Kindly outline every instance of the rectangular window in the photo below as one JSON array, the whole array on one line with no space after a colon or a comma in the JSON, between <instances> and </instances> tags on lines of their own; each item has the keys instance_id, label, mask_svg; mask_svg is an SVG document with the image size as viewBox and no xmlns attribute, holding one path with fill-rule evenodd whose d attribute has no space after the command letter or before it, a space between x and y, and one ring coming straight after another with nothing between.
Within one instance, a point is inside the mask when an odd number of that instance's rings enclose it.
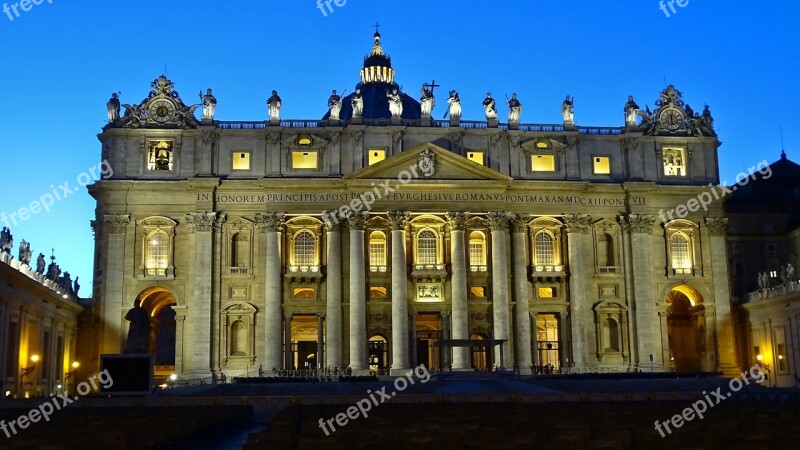
<instances>
[{"instance_id":1,"label":"rectangular window","mask_svg":"<svg viewBox=\"0 0 800 450\"><path fill-rule=\"evenodd\" d=\"M292 151L292 169L318 169L318 151Z\"/></svg>"},{"instance_id":2,"label":"rectangular window","mask_svg":"<svg viewBox=\"0 0 800 450\"><path fill-rule=\"evenodd\" d=\"M471 267L485 267L486 265L484 248L484 244L482 240L470 240L469 247L469 258Z\"/></svg>"},{"instance_id":3,"label":"rectangular window","mask_svg":"<svg viewBox=\"0 0 800 450\"><path fill-rule=\"evenodd\" d=\"M787 372L788 370L787 358L788 356L786 352L786 347L785 343L778 343L777 346L778 356L777 354L778 362L778 368L779 372Z\"/></svg>"},{"instance_id":4,"label":"rectangular window","mask_svg":"<svg viewBox=\"0 0 800 450\"><path fill-rule=\"evenodd\" d=\"M477 298L486 298L486 287L482 286L472 286L471 285L470 290L471 295Z\"/></svg>"},{"instance_id":5,"label":"rectangular window","mask_svg":"<svg viewBox=\"0 0 800 450\"><path fill-rule=\"evenodd\" d=\"M555 155L532 155L531 158L531 170L534 172L555 172Z\"/></svg>"},{"instance_id":6,"label":"rectangular window","mask_svg":"<svg viewBox=\"0 0 800 450\"><path fill-rule=\"evenodd\" d=\"M251 156L250 152L237 151L232 154L232 171L247 171L251 170Z\"/></svg>"},{"instance_id":7,"label":"rectangular window","mask_svg":"<svg viewBox=\"0 0 800 450\"><path fill-rule=\"evenodd\" d=\"M386 159L386 150L382 149L369 149L368 165L372 165L382 161Z\"/></svg>"},{"instance_id":8,"label":"rectangular window","mask_svg":"<svg viewBox=\"0 0 800 450\"><path fill-rule=\"evenodd\" d=\"M379 271L380 266L386 268L386 244L385 240L371 240L370 245L370 266L376 268L376 269L372 271Z\"/></svg>"},{"instance_id":9,"label":"rectangular window","mask_svg":"<svg viewBox=\"0 0 800 450\"><path fill-rule=\"evenodd\" d=\"M682 148L663 148L663 160L664 176L684 177L687 176L686 151Z\"/></svg>"},{"instance_id":10,"label":"rectangular window","mask_svg":"<svg viewBox=\"0 0 800 450\"><path fill-rule=\"evenodd\" d=\"M602 156L597 156L593 158L593 173L597 175L607 175L611 173L610 162L610 157Z\"/></svg>"},{"instance_id":11,"label":"rectangular window","mask_svg":"<svg viewBox=\"0 0 800 450\"><path fill-rule=\"evenodd\" d=\"M174 145L173 141L163 140L154 140L148 142L148 157L147 166L149 171L168 171L173 169L174 151Z\"/></svg>"},{"instance_id":12,"label":"rectangular window","mask_svg":"<svg viewBox=\"0 0 800 450\"><path fill-rule=\"evenodd\" d=\"M554 298L555 296L555 289L551 287L539 287L537 291L537 297L540 298L547 299Z\"/></svg>"},{"instance_id":13,"label":"rectangular window","mask_svg":"<svg viewBox=\"0 0 800 450\"><path fill-rule=\"evenodd\" d=\"M484 154L483 152L473 151L468 151L467 154L467 159L481 165L484 165Z\"/></svg>"}]
</instances>

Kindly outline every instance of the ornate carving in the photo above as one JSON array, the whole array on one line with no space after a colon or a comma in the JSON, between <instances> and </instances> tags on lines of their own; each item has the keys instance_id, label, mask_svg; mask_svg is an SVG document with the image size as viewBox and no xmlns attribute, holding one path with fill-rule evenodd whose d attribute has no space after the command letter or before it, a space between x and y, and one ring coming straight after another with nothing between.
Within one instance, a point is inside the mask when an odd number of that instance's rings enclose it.
<instances>
[{"instance_id":1,"label":"ornate carving","mask_svg":"<svg viewBox=\"0 0 800 450\"><path fill-rule=\"evenodd\" d=\"M510 222L513 233L527 233L530 220L530 216L519 214L515 214L510 217Z\"/></svg>"},{"instance_id":2,"label":"ornate carving","mask_svg":"<svg viewBox=\"0 0 800 450\"><path fill-rule=\"evenodd\" d=\"M348 225L351 230L363 230L365 223L369 216L369 213L365 212L355 214L351 214L347 219Z\"/></svg>"},{"instance_id":3,"label":"ornate carving","mask_svg":"<svg viewBox=\"0 0 800 450\"><path fill-rule=\"evenodd\" d=\"M634 233L650 233L656 221L656 217L649 215L630 214L626 216L620 216L619 219L621 225L624 231Z\"/></svg>"},{"instance_id":4,"label":"ornate carving","mask_svg":"<svg viewBox=\"0 0 800 450\"><path fill-rule=\"evenodd\" d=\"M464 133L463 131L457 131L449 133L448 137L451 143L454 147L460 148L462 145Z\"/></svg>"},{"instance_id":5,"label":"ornate carving","mask_svg":"<svg viewBox=\"0 0 800 450\"><path fill-rule=\"evenodd\" d=\"M284 222L284 213L267 212L269 213L260 213L255 215L257 226L260 232L279 232Z\"/></svg>"},{"instance_id":6,"label":"ornate carving","mask_svg":"<svg viewBox=\"0 0 800 450\"><path fill-rule=\"evenodd\" d=\"M342 224L338 222L334 223L327 221L324 224L326 231L326 232L330 233L337 232L341 232L342 226Z\"/></svg>"},{"instance_id":7,"label":"ornate carving","mask_svg":"<svg viewBox=\"0 0 800 450\"><path fill-rule=\"evenodd\" d=\"M490 135L489 136L489 142L491 146L496 146L499 141L500 141L501 135L500 133L494 133ZM517 139L517 145L519 145L519 139Z\"/></svg>"},{"instance_id":8,"label":"ornate carving","mask_svg":"<svg viewBox=\"0 0 800 450\"><path fill-rule=\"evenodd\" d=\"M373 322L383 322L387 320L388 318L389 317L385 314L380 313L376 314L371 314L369 319Z\"/></svg>"},{"instance_id":9,"label":"ornate carving","mask_svg":"<svg viewBox=\"0 0 800 450\"><path fill-rule=\"evenodd\" d=\"M481 313L474 313L469 317L475 321L483 321L487 319L487 317L485 314Z\"/></svg>"},{"instance_id":10,"label":"ornate carving","mask_svg":"<svg viewBox=\"0 0 800 450\"><path fill-rule=\"evenodd\" d=\"M584 214L565 214L564 219L565 226L567 233L580 232L578 233L586 232L589 230L592 224L592 219L590 215Z\"/></svg>"},{"instance_id":11,"label":"ornate carving","mask_svg":"<svg viewBox=\"0 0 800 450\"><path fill-rule=\"evenodd\" d=\"M441 318L445 320L449 319L451 316L451 311L441 311Z\"/></svg>"},{"instance_id":12,"label":"ornate carving","mask_svg":"<svg viewBox=\"0 0 800 450\"><path fill-rule=\"evenodd\" d=\"M209 232L215 229L220 223L224 223L225 217L224 213L218 217L217 212L204 212L202 213L190 213L185 216L191 232Z\"/></svg>"},{"instance_id":13,"label":"ornate carving","mask_svg":"<svg viewBox=\"0 0 800 450\"><path fill-rule=\"evenodd\" d=\"M399 146L402 141L404 135L404 131L397 131L393 133L392 133L391 137L392 141L395 146Z\"/></svg>"},{"instance_id":14,"label":"ornate carving","mask_svg":"<svg viewBox=\"0 0 800 450\"><path fill-rule=\"evenodd\" d=\"M405 230L405 227L409 219L410 213L405 211L394 211L388 213L388 219L390 223L392 230L399 231Z\"/></svg>"},{"instance_id":15,"label":"ornate carving","mask_svg":"<svg viewBox=\"0 0 800 450\"><path fill-rule=\"evenodd\" d=\"M490 224L492 231L503 231L508 229L509 221L509 217L507 213L503 212L488 212L488 220Z\"/></svg>"},{"instance_id":16,"label":"ornate carving","mask_svg":"<svg viewBox=\"0 0 800 450\"><path fill-rule=\"evenodd\" d=\"M705 221L706 227L708 228L710 236L724 236L727 234L728 220L727 218L706 218Z\"/></svg>"},{"instance_id":17,"label":"ornate carving","mask_svg":"<svg viewBox=\"0 0 800 450\"><path fill-rule=\"evenodd\" d=\"M267 143L271 145L275 145L280 144L281 140L281 133L279 132L268 132L270 133L266 133L266 139Z\"/></svg>"},{"instance_id":18,"label":"ornate carving","mask_svg":"<svg viewBox=\"0 0 800 450\"><path fill-rule=\"evenodd\" d=\"M212 145L217 142L219 135L218 133L211 131L205 131L202 136L202 140L203 144L208 145Z\"/></svg>"},{"instance_id":19,"label":"ornate carving","mask_svg":"<svg viewBox=\"0 0 800 450\"><path fill-rule=\"evenodd\" d=\"M466 222L469 218L469 214L464 212L448 212L445 216L452 231L465 231Z\"/></svg>"},{"instance_id":20,"label":"ornate carving","mask_svg":"<svg viewBox=\"0 0 800 450\"><path fill-rule=\"evenodd\" d=\"M364 135L364 131L362 130L357 130L352 132L351 133L351 137L353 141L357 143L360 142Z\"/></svg>"},{"instance_id":21,"label":"ornate carving","mask_svg":"<svg viewBox=\"0 0 800 450\"><path fill-rule=\"evenodd\" d=\"M340 140L341 137L339 133L333 133L328 136L328 138L329 144L334 146L339 144Z\"/></svg>"},{"instance_id":22,"label":"ornate carving","mask_svg":"<svg viewBox=\"0 0 800 450\"><path fill-rule=\"evenodd\" d=\"M186 105L174 89L174 83L162 75L151 82L151 93L137 105L124 104L125 112L120 119L118 112L109 113L109 119L115 119L108 123L104 129L115 128L139 128L143 127L158 128L168 127L189 129L198 127L200 123L194 115L194 111L203 104ZM116 111L116 103L110 106Z\"/></svg>"},{"instance_id":23,"label":"ornate carving","mask_svg":"<svg viewBox=\"0 0 800 450\"><path fill-rule=\"evenodd\" d=\"M435 175L438 169L438 163L436 153L432 150L427 148L419 154L418 165L422 170L424 178L429 178Z\"/></svg>"},{"instance_id":24,"label":"ornate carving","mask_svg":"<svg viewBox=\"0 0 800 450\"><path fill-rule=\"evenodd\" d=\"M110 234L121 234L125 232L129 223L131 219L131 215L120 215L104 215L104 224Z\"/></svg>"}]
</instances>

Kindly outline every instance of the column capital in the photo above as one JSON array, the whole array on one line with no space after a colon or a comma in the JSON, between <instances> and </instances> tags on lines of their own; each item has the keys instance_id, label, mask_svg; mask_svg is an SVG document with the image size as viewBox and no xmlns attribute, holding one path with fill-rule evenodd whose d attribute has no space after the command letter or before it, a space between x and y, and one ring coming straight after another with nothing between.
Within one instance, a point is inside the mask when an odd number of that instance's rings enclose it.
<instances>
[{"instance_id":1,"label":"column capital","mask_svg":"<svg viewBox=\"0 0 800 450\"><path fill-rule=\"evenodd\" d=\"M392 230L397 231L403 231L409 219L410 213L406 211L392 211L388 213L388 219L391 225Z\"/></svg>"},{"instance_id":2,"label":"column capital","mask_svg":"<svg viewBox=\"0 0 800 450\"><path fill-rule=\"evenodd\" d=\"M266 213L260 213L256 214L255 218L259 232L279 232L284 222L284 213L272 212L268 212Z\"/></svg>"},{"instance_id":3,"label":"column capital","mask_svg":"<svg viewBox=\"0 0 800 450\"><path fill-rule=\"evenodd\" d=\"M452 231L464 231L466 227L466 222L469 217L469 214L465 212L447 212L445 216L450 227Z\"/></svg>"},{"instance_id":4,"label":"column capital","mask_svg":"<svg viewBox=\"0 0 800 450\"><path fill-rule=\"evenodd\" d=\"M284 314L283 318L287 321L291 321L293 318L293 314Z\"/></svg>"},{"instance_id":5,"label":"column capital","mask_svg":"<svg viewBox=\"0 0 800 450\"><path fill-rule=\"evenodd\" d=\"M316 316L318 320L324 320L326 318L326 314L324 313L317 313Z\"/></svg>"},{"instance_id":6,"label":"column capital","mask_svg":"<svg viewBox=\"0 0 800 450\"><path fill-rule=\"evenodd\" d=\"M643 214L630 214L618 216L619 221L624 231L632 233L651 233L656 220L654 216Z\"/></svg>"},{"instance_id":7,"label":"column capital","mask_svg":"<svg viewBox=\"0 0 800 450\"><path fill-rule=\"evenodd\" d=\"M587 232L590 228L592 223L592 216L585 214L564 214L564 220L567 233L583 232Z\"/></svg>"},{"instance_id":8,"label":"column capital","mask_svg":"<svg viewBox=\"0 0 800 450\"><path fill-rule=\"evenodd\" d=\"M341 232L342 228L342 224L338 223L324 222L324 227L327 233L336 233Z\"/></svg>"},{"instance_id":9,"label":"column capital","mask_svg":"<svg viewBox=\"0 0 800 450\"><path fill-rule=\"evenodd\" d=\"M107 228L110 234L123 234L126 232L127 226L130 222L131 218L130 214L123 215L117 214L111 215L104 215L103 218L104 224Z\"/></svg>"},{"instance_id":10,"label":"column capital","mask_svg":"<svg viewBox=\"0 0 800 450\"><path fill-rule=\"evenodd\" d=\"M352 214L347 217L347 222L349 227L351 231L363 231L365 223L368 218L369 214L368 212L364 212L360 213L356 213Z\"/></svg>"},{"instance_id":11,"label":"column capital","mask_svg":"<svg viewBox=\"0 0 800 450\"><path fill-rule=\"evenodd\" d=\"M219 215L215 212L202 212L200 213L189 213L185 215L186 220L192 233L197 232L211 232L219 225L224 222L226 218L226 214Z\"/></svg>"},{"instance_id":12,"label":"column capital","mask_svg":"<svg viewBox=\"0 0 800 450\"><path fill-rule=\"evenodd\" d=\"M503 231L508 229L509 221L509 215L505 212L488 212L488 219L492 231Z\"/></svg>"},{"instance_id":13,"label":"column capital","mask_svg":"<svg viewBox=\"0 0 800 450\"><path fill-rule=\"evenodd\" d=\"M442 319L447 319L451 317L452 312L450 311L443 311L440 313Z\"/></svg>"},{"instance_id":14,"label":"column capital","mask_svg":"<svg viewBox=\"0 0 800 450\"><path fill-rule=\"evenodd\" d=\"M510 217L511 230L515 233L527 233L528 229L528 225L530 221L530 217L526 215L520 214L515 214Z\"/></svg>"},{"instance_id":15,"label":"column capital","mask_svg":"<svg viewBox=\"0 0 800 450\"><path fill-rule=\"evenodd\" d=\"M529 314L530 318L535 319L537 318L538 313L534 311L530 311Z\"/></svg>"},{"instance_id":16,"label":"column capital","mask_svg":"<svg viewBox=\"0 0 800 450\"><path fill-rule=\"evenodd\" d=\"M705 218L705 223L708 230L710 236L722 236L724 237L727 233L728 223L728 219L726 218L708 217L710 218Z\"/></svg>"}]
</instances>

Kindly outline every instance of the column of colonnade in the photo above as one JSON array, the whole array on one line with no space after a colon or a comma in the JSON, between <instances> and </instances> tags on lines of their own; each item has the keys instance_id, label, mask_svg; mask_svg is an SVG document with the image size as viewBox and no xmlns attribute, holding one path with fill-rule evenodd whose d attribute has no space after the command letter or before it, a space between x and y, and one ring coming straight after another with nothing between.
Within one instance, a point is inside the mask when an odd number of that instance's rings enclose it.
<instances>
[{"instance_id":1,"label":"column of colonnade","mask_svg":"<svg viewBox=\"0 0 800 450\"><path fill-rule=\"evenodd\" d=\"M266 263L265 278L265 304L264 308L265 346L264 368L269 371L274 368L279 368L283 366L282 341L282 332L281 323L283 318L282 309L282 287L283 283L282 276L280 250L280 234L284 219L283 213L267 213L255 215L260 233L263 237ZM287 346L291 344L287 341Z\"/></svg>"},{"instance_id":2,"label":"column of colonnade","mask_svg":"<svg viewBox=\"0 0 800 450\"><path fill-rule=\"evenodd\" d=\"M465 227L468 214L461 212L451 212L446 215L450 226L451 248L451 301L452 305L451 322L451 338L455 340L469 339L468 316L469 318L468 304L467 267ZM454 370L471 370L470 353L470 347L453 347L452 366Z\"/></svg>"},{"instance_id":3,"label":"column of colonnade","mask_svg":"<svg viewBox=\"0 0 800 450\"><path fill-rule=\"evenodd\" d=\"M391 284L392 290L392 356L391 375L402 375L410 368L409 359L408 314L407 291L406 240L405 228L409 217L409 212L393 212L388 215L391 224L392 268Z\"/></svg>"},{"instance_id":4,"label":"column of colonnade","mask_svg":"<svg viewBox=\"0 0 800 450\"><path fill-rule=\"evenodd\" d=\"M367 218L367 214L355 214L348 218L348 223L350 231L350 242L349 259L350 266L349 331L349 343L350 367L355 375L362 375L368 372L368 356L367 352L368 340L366 326L366 281L365 250L365 236L364 225Z\"/></svg>"}]
</instances>

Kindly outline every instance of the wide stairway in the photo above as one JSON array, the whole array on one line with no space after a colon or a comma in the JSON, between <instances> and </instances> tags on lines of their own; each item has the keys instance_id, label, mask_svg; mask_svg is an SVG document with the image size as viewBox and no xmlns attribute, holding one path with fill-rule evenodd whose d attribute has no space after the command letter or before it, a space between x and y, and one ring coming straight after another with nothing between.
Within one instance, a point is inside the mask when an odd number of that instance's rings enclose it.
<instances>
[{"instance_id":1,"label":"wide stairway","mask_svg":"<svg viewBox=\"0 0 800 450\"><path fill-rule=\"evenodd\" d=\"M730 400L708 409L703 420L694 419L676 430L662 438L654 427L655 420L665 421L689 407L690 403L683 401L649 402L633 401L623 402L463 403L382 404L369 411L369 417L352 420L343 427L336 426L336 431L327 437L320 427L319 418L326 420L346 412L348 405L292 406L277 416L263 433L251 435L245 450L268 449L314 450L323 449L409 449L465 450L470 449L618 449L747 450L800 449L800 406L795 402L770 402Z\"/></svg>"}]
</instances>

